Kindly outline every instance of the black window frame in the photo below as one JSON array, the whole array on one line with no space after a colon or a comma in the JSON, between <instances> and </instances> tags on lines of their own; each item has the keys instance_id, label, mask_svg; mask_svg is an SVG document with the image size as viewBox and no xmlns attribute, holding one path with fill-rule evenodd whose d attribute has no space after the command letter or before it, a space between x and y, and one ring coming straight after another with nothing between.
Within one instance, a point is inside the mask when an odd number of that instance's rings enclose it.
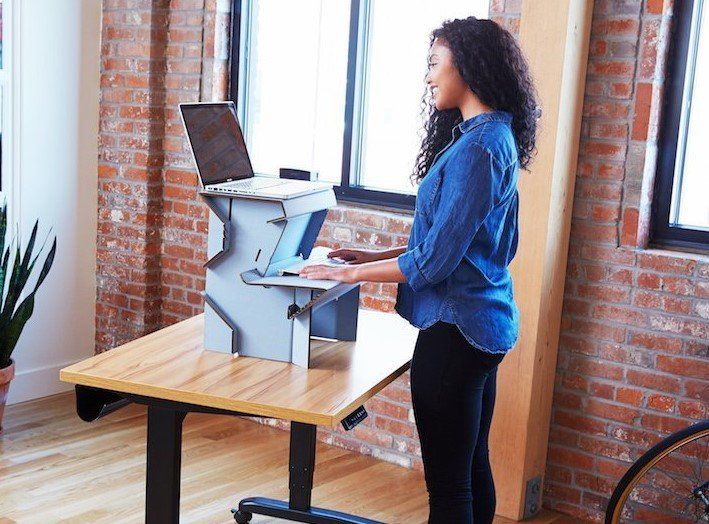
<instances>
[{"instance_id":1,"label":"black window frame","mask_svg":"<svg viewBox=\"0 0 709 524\"><path fill-rule=\"evenodd\" d=\"M402 210L413 211L415 207L416 195L393 191L374 189L359 185L352 185L350 181L352 168L351 161L354 119L354 107L356 84L356 73L358 49L358 37L360 29L360 10L362 6L362 0L351 0L350 19L345 106L345 117L343 139L343 153L340 185L332 186L338 201L385 207ZM238 95L240 50L242 6L242 0L232 0L230 46L229 83L228 96L236 104L238 100Z\"/></svg>"},{"instance_id":2,"label":"black window frame","mask_svg":"<svg viewBox=\"0 0 709 524\"><path fill-rule=\"evenodd\" d=\"M690 42L693 11L695 0L677 0L674 9L670 46L667 62L668 66L665 81L663 107L658 144L657 164L655 177L651 218L650 243L659 247L686 248L703 252L709 252L709 230L675 226L670 224L670 214L680 129L687 61L689 56L690 44L697 46L698 42Z\"/></svg>"}]
</instances>

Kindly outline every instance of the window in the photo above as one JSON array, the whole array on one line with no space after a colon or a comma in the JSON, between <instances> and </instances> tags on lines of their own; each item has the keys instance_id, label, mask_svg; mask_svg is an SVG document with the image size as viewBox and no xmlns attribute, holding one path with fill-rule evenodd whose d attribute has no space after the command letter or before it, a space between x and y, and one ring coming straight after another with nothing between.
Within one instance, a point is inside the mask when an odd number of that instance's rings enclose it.
<instances>
[{"instance_id":1,"label":"window","mask_svg":"<svg viewBox=\"0 0 709 524\"><path fill-rule=\"evenodd\" d=\"M14 210L17 206L12 196L17 197L12 190L17 174L12 168L13 136L10 132L16 128L17 124L13 124L13 87L12 78L19 70L19 63L13 60L13 55L17 55L17 50L11 46L16 40L13 36L13 20L19 20L20 3L10 0L0 0L0 201L8 203L9 220L13 217Z\"/></svg>"},{"instance_id":2,"label":"window","mask_svg":"<svg viewBox=\"0 0 709 524\"><path fill-rule=\"evenodd\" d=\"M3 24L4 12L2 0L0 0L0 195L3 191L3 174L5 170L3 151L3 143L4 119L3 115L5 114L4 107L6 80L6 74L3 62Z\"/></svg>"},{"instance_id":3,"label":"window","mask_svg":"<svg viewBox=\"0 0 709 524\"><path fill-rule=\"evenodd\" d=\"M233 0L231 97L237 104L254 171L277 176L281 166L318 172L319 179L334 183L338 199L403 208L413 208L416 190L410 179L422 137L421 97L424 93L430 32L446 19L472 16L487 17L489 0L269 0Z\"/></svg>"},{"instance_id":4,"label":"window","mask_svg":"<svg viewBox=\"0 0 709 524\"><path fill-rule=\"evenodd\" d=\"M702 0L677 2L665 94L665 102L658 154L658 166L654 191L652 242L658 244L707 250L709 245L709 177L704 149L709 142L709 100L700 94L709 92L709 11Z\"/></svg>"}]
</instances>

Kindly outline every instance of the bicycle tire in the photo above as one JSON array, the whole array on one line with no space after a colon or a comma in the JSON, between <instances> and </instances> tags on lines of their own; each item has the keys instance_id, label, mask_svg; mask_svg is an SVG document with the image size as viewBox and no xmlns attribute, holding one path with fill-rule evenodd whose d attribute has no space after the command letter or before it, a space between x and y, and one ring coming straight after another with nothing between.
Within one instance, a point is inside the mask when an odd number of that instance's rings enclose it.
<instances>
[{"instance_id":1,"label":"bicycle tire","mask_svg":"<svg viewBox=\"0 0 709 524\"><path fill-rule=\"evenodd\" d=\"M623 476L614 490L607 507L606 512L605 524L618 524L622 509L629 494L645 472L667 455L680 446L689 441L709 435L709 420L708 418L670 435L653 446L638 459Z\"/></svg>"}]
</instances>

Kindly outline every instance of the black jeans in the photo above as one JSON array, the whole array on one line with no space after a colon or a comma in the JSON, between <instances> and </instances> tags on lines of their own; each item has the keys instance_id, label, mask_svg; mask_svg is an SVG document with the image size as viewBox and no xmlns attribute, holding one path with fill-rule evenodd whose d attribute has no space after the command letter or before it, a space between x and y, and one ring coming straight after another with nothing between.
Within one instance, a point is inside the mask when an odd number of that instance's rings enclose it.
<instances>
[{"instance_id":1,"label":"black jeans","mask_svg":"<svg viewBox=\"0 0 709 524\"><path fill-rule=\"evenodd\" d=\"M419 331L411 364L411 387L413 410L420 441L426 485L429 496L429 524L490 524L493 520L496 502L495 489L488 454L488 438L495 400L496 370L504 355L487 353L468 343L455 324L438 321L427 329Z\"/></svg>"}]
</instances>

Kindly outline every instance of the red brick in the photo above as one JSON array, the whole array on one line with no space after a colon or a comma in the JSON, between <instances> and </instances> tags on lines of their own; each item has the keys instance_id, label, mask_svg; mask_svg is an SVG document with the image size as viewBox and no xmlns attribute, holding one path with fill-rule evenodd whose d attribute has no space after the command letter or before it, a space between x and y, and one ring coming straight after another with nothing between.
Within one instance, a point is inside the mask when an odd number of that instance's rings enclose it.
<instances>
[{"instance_id":1,"label":"red brick","mask_svg":"<svg viewBox=\"0 0 709 524\"><path fill-rule=\"evenodd\" d=\"M638 264L640 267L666 273L672 273L686 275L692 275L697 263L694 259L655 254L640 254Z\"/></svg>"},{"instance_id":2,"label":"red brick","mask_svg":"<svg viewBox=\"0 0 709 524\"><path fill-rule=\"evenodd\" d=\"M610 384L595 382L591 382L591 393L595 396L611 400L614 398L615 391L615 387Z\"/></svg>"},{"instance_id":3,"label":"red brick","mask_svg":"<svg viewBox=\"0 0 709 524\"><path fill-rule=\"evenodd\" d=\"M629 36L637 34L639 26L637 18L612 18L610 19L601 19L593 21L592 30L592 34L596 35Z\"/></svg>"},{"instance_id":4,"label":"red brick","mask_svg":"<svg viewBox=\"0 0 709 524\"><path fill-rule=\"evenodd\" d=\"M622 367L610 364L607 362L582 358L575 358L570 360L569 369L574 372L607 379L618 380L622 379L623 371Z\"/></svg>"},{"instance_id":5,"label":"red brick","mask_svg":"<svg viewBox=\"0 0 709 524\"><path fill-rule=\"evenodd\" d=\"M675 353L680 352L682 345L682 341L676 338L668 337L653 333L636 332L630 334L630 343L636 346L659 351Z\"/></svg>"},{"instance_id":6,"label":"red brick","mask_svg":"<svg viewBox=\"0 0 709 524\"><path fill-rule=\"evenodd\" d=\"M622 118L626 118L629 113L629 108L628 103L624 101L605 100L588 100L584 103L583 112L584 117L595 117L614 118L618 119Z\"/></svg>"},{"instance_id":7,"label":"red brick","mask_svg":"<svg viewBox=\"0 0 709 524\"><path fill-rule=\"evenodd\" d=\"M622 444L609 442L597 438L581 436L579 440L579 445L580 449L584 450L594 455L598 455L619 460L631 460L633 456L630 447Z\"/></svg>"},{"instance_id":8,"label":"red brick","mask_svg":"<svg viewBox=\"0 0 709 524\"><path fill-rule=\"evenodd\" d=\"M589 490L602 493L609 495L612 493L617 483L615 480L602 477L585 472L577 471L574 475L576 485Z\"/></svg>"},{"instance_id":9,"label":"red brick","mask_svg":"<svg viewBox=\"0 0 709 524\"><path fill-rule=\"evenodd\" d=\"M638 286L649 289L656 290L660 290L662 287L662 280L660 276L656 274L650 273L639 273L637 280Z\"/></svg>"},{"instance_id":10,"label":"red brick","mask_svg":"<svg viewBox=\"0 0 709 524\"><path fill-rule=\"evenodd\" d=\"M374 421L375 427L399 436L413 437L413 426L409 423L383 417L375 416Z\"/></svg>"},{"instance_id":11,"label":"red brick","mask_svg":"<svg viewBox=\"0 0 709 524\"><path fill-rule=\"evenodd\" d=\"M675 405L675 399L671 397L664 395L657 394L653 394L648 397L648 408L660 411L671 413L674 411Z\"/></svg>"},{"instance_id":12,"label":"red brick","mask_svg":"<svg viewBox=\"0 0 709 524\"><path fill-rule=\"evenodd\" d=\"M662 433L670 433L678 431L685 428L688 424L686 422L679 419L659 415L649 414L644 414L641 419L641 425L646 428L652 429Z\"/></svg>"},{"instance_id":13,"label":"red brick","mask_svg":"<svg viewBox=\"0 0 709 524\"><path fill-rule=\"evenodd\" d=\"M623 213L621 239L621 245L628 246L635 246L637 243L639 212L637 208L627 208L623 210Z\"/></svg>"},{"instance_id":14,"label":"red brick","mask_svg":"<svg viewBox=\"0 0 709 524\"><path fill-rule=\"evenodd\" d=\"M551 482L547 482L544 486L544 495L557 499L563 500L573 504L579 504L581 500L581 491L572 487Z\"/></svg>"},{"instance_id":15,"label":"red brick","mask_svg":"<svg viewBox=\"0 0 709 524\"><path fill-rule=\"evenodd\" d=\"M649 308L658 309L662 308L663 297L661 295L647 292L637 291L634 298L633 303L634 306L642 308Z\"/></svg>"},{"instance_id":16,"label":"red brick","mask_svg":"<svg viewBox=\"0 0 709 524\"><path fill-rule=\"evenodd\" d=\"M690 300L677 297L665 296L663 299L663 307L666 312L675 313L686 315L689 315L691 311L691 304Z\"/></svg>"},{"instance_id":17,"label":"red brick","mask_svg":"<svg viewBox=\"0 0 709 524\"><path fill-rule=\"evenodd\" d=\"M635 406L639 406L642 404L643 396L643 392L637 389L626 387L619 387L616 392L616 401L623 403L628 404Z\"/></svg>"},{"instance_id":18,"label":"red brick","mask_svg":"<svg viewBox=\"0 0 709 524\"><path fill-rule=\"evenodd\" d=\"M597 304L593 309L593 316L596 318L621 323L626 325L641 326L647 325L647 315L641 311L622 307L603 304Z\"/></svg>"},{"instance_id":19,"label":"red brick","mask_svg":"<svg viewBox=\"0 0 709 524\"><path fill-rule=\"evenodd\" d=\"M625 328L605 324L593 321L589 321L580 319L573 319L571 326L571 331L585 335L591 336L603 340L610 340L618 342L622 342L624 340L626 331Z\"/></svg>"},{"instance_id":20,"label":"red brick","mask_svg":"<svg viewBox=\"0 0 709 524\"><path fill-rule=\"evenodd\" d=\"M634 69L634 62L626 61L601 60L603 61L591 61L588 66L590 74L606 76L626 76L631 75Z\"/></svg>"},{"instance_id":21,"label":"red brick","mask_svg":"<svg viewBox=\"0 0 709 524\"><path fill-rule=\"evenodd\" d=\"M594 398L590 398L586 408L586 412L598 417L617 421L632 425L635 419L639 414L638 410L610 403L602 402Z\"/></svg>"},{"instance_id":22,"label":"red brick","mask_svg":"<svg viewBox=\"0 0 709 524\"><path fill-rule=\"evenodd\" d=\"M663 7L665 0L647 0L645 8L647 13L654 14L661 14L663 11Z\"/></svg>"},{"instance_id":23,"label":"red brick","mask_svg":"<svg viewBox=\"0 0 709 524\"><path fill-rule=\"evenodd\" d=\"M610 476L619 480L626 473L631 464L599 458L596 461L596 469L600 474Z\"/></svg>"},{"instance_id":24,"label":"red brick","mask_svg":"<svg viewBox=\"0 0 709 524\"><path fill-rule=\"evenodd\" d=\"M371 411L389 417L404 421L408 421L408 416L409 408L404 406L395 404L378 398L373 398L368 401L366 406L369 411L371 407Z\"/></svg>"},{"instance_id":25,"label":"red brick","mask_svg":"<svg viewBox=\"0 0 709 524\"><path fill-rule=\"evenodd\" d=\"M657 57L657 52L658 36L660 29L660 19L649 19L643 25L641 37L641 44L640 58L638 68L638 74L639 78L651 80L654 76L656 67Z\"/></svg>"},{"instance_id":26,"label":"red brick","mask_svg":"<svg viewBox=\"0 0 709 524\"><path fill-rule=\"evenodd\" d=\"M620 441L640 446L644 449L648 449L659 441L661 439L653 432L641 429L624 426L617 426L612 429L610 433L611 436Z\"/></svg>"},{"instance_id":27,"label":"red brick","mask_svg":"<svg viewBox=\"0 0 709 524\"><path fill-rule=\"evenodd\" d=\"M593 457L577 451L556 446L549 446L548 460L552 463L569 466L583 470L591 470L593 466Z\"/></svg>"},{"instance_id":28,"label":"red brick","mask_svg":"<svg viewBox=\"0 0 709 524\"><path fill-rule=\"evenodd\" d=\"M621 303L628 302L630 294L628 288L618 286L602 285L578 285L577 292L580 297L593 298L604 301Z\"/></svg>"},{"instance_id":29,"label":"red brick","mask_svg":"<svg viewBox=\"0 0 709 524\"><path fill-rule=\"evenodd\" d=\"M674 377L660 374L649 371L642 371L634 369L627 369L626 376L628 383L659 391L664 391L672 393L679 393L680 389L680 380Z\"/></svg>"},{"instance_id":30,"label":"red brick","mask_svg":"<svg viewBox=\"0 0 709 524\"><path fill-rule=\"evenodd\" d=\"M707 408L707 404L704 402L696 400L690 401L680 401L678 404L678 409L680 416L699 420L708 418Z\"/></svg>"},{"instance_id":31,"label":"red brick","mask_svg":"<svg viewBox=\"0 0 709 524\"><path fill-rule=\"evenodd\" d=\"M641 83L636 86L636 91L634 115L631 137L634 140L646 140L647 136L652 96L652 85L648 83Z\"/></svg>"},{"instance_id":32,"label":"red brick","mask_svg":"<svg viewBox=\"0 0 709 524\"><path fill-rule=\"evenodd\" d=\"M583 258L590 260L599 261L610 262L623 265L633 265L635 262L635 256L633 252L621 248L600 246L596 245L584 245L582 250Z\"/></svg>"},{"instance_id":33,"label":"red brick","mask_svg":"<svg viewBox=\"0 0 709 524\"><path fill-rule=\"evenodd\" d=\"M619 98L627 99L631 97L632 93L633 86L632 82L620 81L610 83L610 92L611 96Z\"/></svg>"},{"instance_id":34,"label":"red brick","mask_svg":"<svg viewBox=\"0 0 709 524\"><path fill-rule=\"evenodd\" d=\"M692 359L680 357L662 355L658 355L656 361L657 369L681 377L705 378L709 377L709 361L700 359Z\"/></svg>"},{"instance_id":35,"label":"red brick","mask_svg":"<svg viewBox=\"0 0 709 524\"><path fill-rule=\"evenodd\" d=\"M606 138L623 139L627 138L628 128L627 124L613 123L592 123L591 126L590 136L593 138Z\"/></svg>"},{"instance_id":36,"label":"red brick","mask_svg":"<svg viewBox=\"0 0 709 524\"><path fill-rule=\"evenodd\" d=\"M663 290L673 294L686 295L694 295L695 289L695 283L689 279L667 276L663 278Z\"/></svg>"}]
</instances>

